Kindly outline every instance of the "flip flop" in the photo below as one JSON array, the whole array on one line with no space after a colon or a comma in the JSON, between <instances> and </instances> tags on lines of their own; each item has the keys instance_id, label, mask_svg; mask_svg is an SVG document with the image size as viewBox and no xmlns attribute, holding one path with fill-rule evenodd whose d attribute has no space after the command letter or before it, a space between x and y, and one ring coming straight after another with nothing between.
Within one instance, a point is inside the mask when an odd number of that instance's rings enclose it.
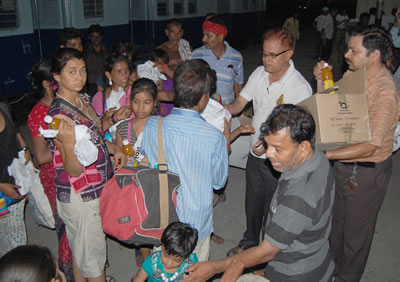
<instances>
[{"instance_id":1,"label":"flip flop","mask_svg":"<svg viewBox=\"0 0 400 282\"><path fill-rule=\"evenodd\" d=\"M228 251L227 255L228 257L231 256L238 254L244 251L244 250L239 247L241 246L237 246L232 248Z\"/></svg>"}]
</instances>

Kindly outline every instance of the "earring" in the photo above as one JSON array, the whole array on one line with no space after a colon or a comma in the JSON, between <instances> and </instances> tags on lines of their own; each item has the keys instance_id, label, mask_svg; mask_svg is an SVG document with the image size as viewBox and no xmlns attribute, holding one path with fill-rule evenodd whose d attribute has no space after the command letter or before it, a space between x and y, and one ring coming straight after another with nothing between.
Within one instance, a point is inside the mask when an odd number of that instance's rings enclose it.
<instances>
[{"instance_id":1,"label":"earring","mask_svg":"<svg viewBox=\"0 0 400 282\"><path fill-rule=\"evenodd\" d=\"M112 81L113 80L109 79L109 85L112 86Z\"/></svg>"}]
</instances>

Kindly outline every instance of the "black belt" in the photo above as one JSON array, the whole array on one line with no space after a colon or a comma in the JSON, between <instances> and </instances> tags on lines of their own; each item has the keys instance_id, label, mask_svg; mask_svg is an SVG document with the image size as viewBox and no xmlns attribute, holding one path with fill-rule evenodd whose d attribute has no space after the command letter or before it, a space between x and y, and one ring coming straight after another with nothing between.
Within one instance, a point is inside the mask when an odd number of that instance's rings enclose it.
<instances>
[{"instance_id":1,"label":"black belt","mask_svg":"<svg viewBox=\"0 0 400 282\"><path fill-rule=\"evenodd\" d=\"M344 165L354 165L352 166L356 165L362 167L375 168L376 164L375 162L340 162Z\"/></svg>"}]
</instances>

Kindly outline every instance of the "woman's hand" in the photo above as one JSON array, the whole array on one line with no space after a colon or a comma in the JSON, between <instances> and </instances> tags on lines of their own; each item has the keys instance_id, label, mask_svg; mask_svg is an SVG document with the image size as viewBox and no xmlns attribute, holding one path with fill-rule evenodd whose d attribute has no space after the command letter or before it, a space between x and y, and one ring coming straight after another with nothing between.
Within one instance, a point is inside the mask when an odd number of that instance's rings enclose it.
<instances>
[{"instance_id":1,"label":"woman's hand","mask_svg":"<svg viewBox=\"0 0 400 282\"><path fill-rule=\"evenodd\" d=\"M126 164L127 160L127 156L122 152L121 148L115 145L114 148L114 155L113 153L114 159L114 167L116 171Z\"/></svg>"},{"instance_id":2,"label":"woman's hand","mask_svg":"<svg viewBox=\"0 0 400 282\"><path fill-rule=\"evenodd\" d=\"M113 120L119 122L117 121L123 120L127 118L129 118L132 113L132 109L131 106L122 106L122 107L113 113Z\"/></svg>"},{"instance_id":3,"label":"woman's hand","mask_svg":"<svg viewBox=\"0 0 400 282\"><path fill-rule=\"evenodd\" d=\"M66 144L70 144L74 145L75 143L75 124L71 124L71 123L67 121L62 119L60 122L58 130L59 131L57 135L56 134L56 139L60 141L61 143Z\"/></svg>"},{"instance_id":4,"label":"woman's hand","mask_svg":"<svg viewBox=\"0 0 400 282\"><path fill-rule=\"evenodd\" d=\"M5 183L0 183L0 191L4 193L8 198L16 200L20 200L24 198L24 197L19 194L17 190L21 188L21 186L15 184Z\"/></svg>"}]
</instances>

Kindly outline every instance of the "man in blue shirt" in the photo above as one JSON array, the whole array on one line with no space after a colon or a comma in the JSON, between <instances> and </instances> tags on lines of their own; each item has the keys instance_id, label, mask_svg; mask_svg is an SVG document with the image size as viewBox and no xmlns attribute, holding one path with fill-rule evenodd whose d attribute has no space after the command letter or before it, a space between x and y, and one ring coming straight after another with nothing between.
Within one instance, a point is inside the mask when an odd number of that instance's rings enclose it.
<instances>
[{"instance_id":1,"label":"man in blue shirt","mask_svg":"<svg viewBox=\"0 0 400 282\"><path fill-rule=\"evenodd\" d=\"M219 190L225 185L228 175L228 154L226 141L222 133L203 119L200 114L205 108L208 102L210 94L215 92L216 84L216 74L203 60L191 60L182 62L178 66L174 75L174 90L175 102L180 108L173 108L171 112L162 122L162 129L165 157L169 170L179 175L181 183L177 197L177 211L180 221L189 224L199 231L199 241L194 251L197 255L200 261L208 260L210 245L210 235L213 230L213 189ZM153 116L148 119L144 130L142 144L142 153L146 155L152 167L157 164L158 150L158 116Z\"/></svg>"},{"instance_id":2,"label":"man in blue shirt","mask_svg":"<svg viewBox=\"0 0 400 282\"><path fill-rule=\"evenodd\" d=\"M217 77L217 91L220 95L222 104L231 104L237 95L238 96L243 84L243 60L240 52L229 46L229 44L224 40L228 31L223 19L219 16L214 16L209 19L204 21L203 26L203 46L194 50L192 54L193 59L203 59L209 64L212 69L216 71Z\"/></svg>"}]
</instances>

